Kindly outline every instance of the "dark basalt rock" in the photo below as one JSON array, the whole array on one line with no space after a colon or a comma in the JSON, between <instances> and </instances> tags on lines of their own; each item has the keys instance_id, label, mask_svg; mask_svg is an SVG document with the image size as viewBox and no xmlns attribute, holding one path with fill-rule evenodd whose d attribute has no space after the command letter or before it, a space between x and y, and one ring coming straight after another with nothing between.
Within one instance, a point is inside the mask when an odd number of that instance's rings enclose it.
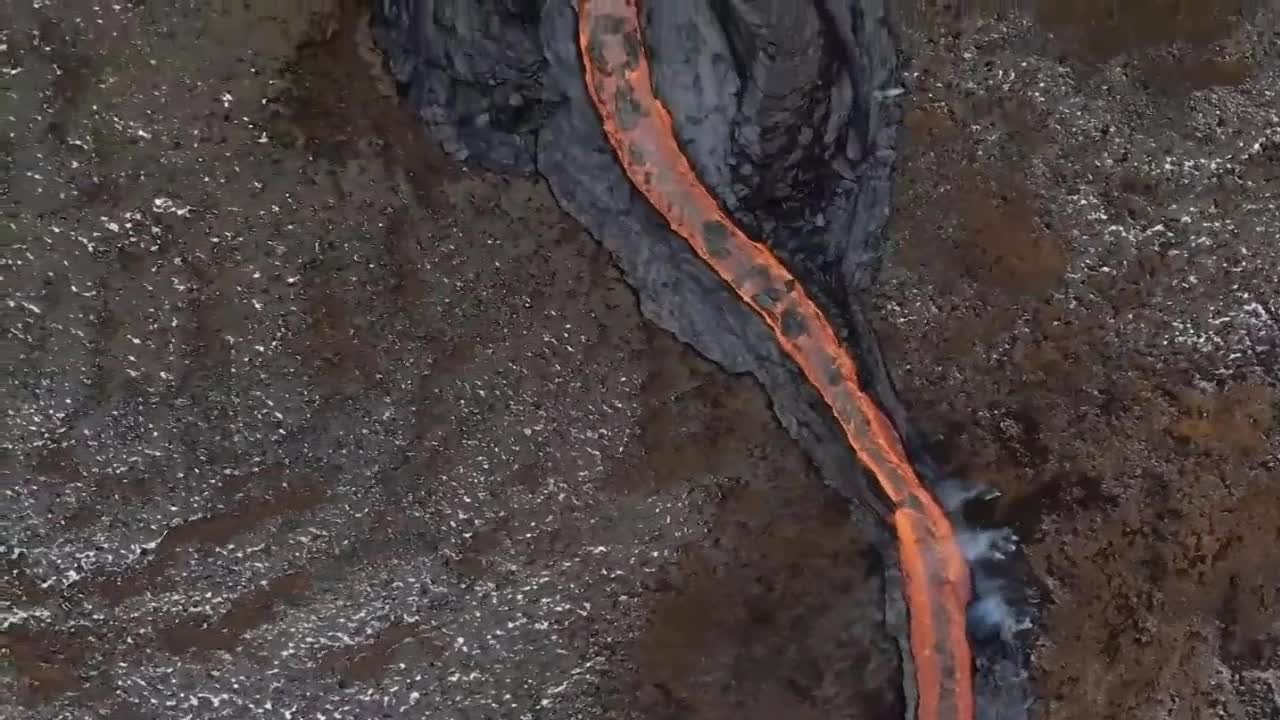
<instances>
[{"instance_id":1,"label":"dark basalt rock","mask_svg":"<svg viewBox=\"0 0 1280 720\"><path fill-rule=\"evenodd\" d=\"M658 93L671 110L679 139L702 178L748 232L773 248L825 308L858 358L864 380L903 433L917 466L949 496L967 497L973 488L944 483L898 400L869 324L859 308L857 293L873 282L882 253L882 231L890 209L891 174L901 109L897 53L882 0L686 0L643 4L646 42ZM648 317L732 373L750 372L764 385L785 428L804 445L830 483L855 501L855 513L879 527L875 494L823 403L778 347L767 327L670 230L630 183L613 157L583 83L574 0L378 0L374 31L407 98L449 152L495 170L543 174L561 204L613 252ZM1031 711L1024 647L1011 625L1030 618L978 613L978 681L980 718L1026 718ZM1006 556L974 564L977 591L1003 594L1028 586L1016 575L1024 567L1016 550L1007 548ZM902 633L906 622L891 561L887 621ZM882 529L881 545L892 558L892 538ZM914 695L909 671L904 680L909 701Z\"/></svg>"},{"instance_id":2,"label":"dark basalt rock","mask_svg":"<svg viewBox=\"0 0 1280 720\"><path fill-rule=\"evenodd\" d=\"M393 76L401 85L413 107L448 152L461 159L473 158L492 169L530 174L535 171L535 147L537 135L547 116L546 102L563 102L563 97L547 84L546 69L538 28L543 3L538 0L379 0L375 4L375 28Z\"/></svg>"}]
</instances>

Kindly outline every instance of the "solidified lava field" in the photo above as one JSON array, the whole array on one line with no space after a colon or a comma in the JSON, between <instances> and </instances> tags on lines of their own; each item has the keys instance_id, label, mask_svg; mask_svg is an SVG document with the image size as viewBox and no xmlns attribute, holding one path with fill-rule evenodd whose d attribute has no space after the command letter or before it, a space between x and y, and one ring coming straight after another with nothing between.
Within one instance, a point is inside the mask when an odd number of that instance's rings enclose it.
<instances>
[{"instance_id":1,"label":"solidified lava field","mask_svg":"<svg viewBox=\"0 0 1280 720\"><path fill-rule=\"evenodd\" d=\"M783 430L753 380L725 374L646 321L607 253L559 210L542 183L486 173L449 161L397 98L357 1L11 3L0 8L0 163L4 421L0 434L0 716L19 718L420 717L901 718L898 652L883 624L883 587L869 539ZM910 92L887 262L869 300L901 397L951 472L1004 490L988 512L1022 533L1042 596L1032 678L1044 718L1273 718L1280 715L1280 591L1275 348L1280 233L1280 38L1272 15L1236 22L1240 3L1134 0L1028 12L932 3L900 9Z\"/></svg>"}]
</instances>

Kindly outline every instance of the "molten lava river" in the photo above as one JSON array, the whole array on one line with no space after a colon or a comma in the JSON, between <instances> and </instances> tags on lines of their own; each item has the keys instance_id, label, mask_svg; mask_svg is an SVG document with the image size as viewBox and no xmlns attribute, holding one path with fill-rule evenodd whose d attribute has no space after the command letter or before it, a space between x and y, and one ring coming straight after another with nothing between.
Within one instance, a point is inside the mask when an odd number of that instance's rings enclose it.
<instances>
[{"instance_id":1,"label":"molten lava river","mask_svg":"<svg viewBox=\"0 0 1280 720\"><path fill-rule=\"evenodd\" d=\"M642 37L638 0L579 0L578 36L589 93L601 117L605 133L628 177L679 236L770 326L779 343L825 400L853 450L892 504L889 520L896 535L910 620L909 634L918 698L916 720L971 720L974 716L972 655L966 630L966 609L970 594L969 569L950 520L916 474L894 427L861 385L854 360L839 341L834 328L795 277L767 247L748 238L704 186L678 144L670 114L654 92Z\"/></svg>"}]
</instances>

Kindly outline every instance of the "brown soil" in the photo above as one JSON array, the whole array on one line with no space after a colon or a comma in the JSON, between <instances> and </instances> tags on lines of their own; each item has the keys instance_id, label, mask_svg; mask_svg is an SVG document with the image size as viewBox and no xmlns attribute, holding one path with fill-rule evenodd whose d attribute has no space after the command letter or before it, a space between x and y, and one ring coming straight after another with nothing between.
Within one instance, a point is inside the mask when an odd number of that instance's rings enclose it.
<instances>
[{"instance_id":1,"label":"brown soil","mask_svg":"<svg viewBox=\"0 0 1280 720\"><path fill-rule=\"evenodd\" d=\"M862 533L850 522L846 503L829 492L814 492L821 482L792 441L780 435L763 396L749 379L728 377L707 363L695 360L668 335L653 333L651 351L655 359L646 383L640 456L623 460L639 470L637 480L687 487L707 475L726 479L717 488L716 511L703 544L689 548L661 578L648 630L635 640L636 690L645 717L729 718L838 717L857 711L857 717L891 717L901 713L895 652L886 635L861 629L875 624L881 590L874 558Z\"/></svg>"}]
</instances>

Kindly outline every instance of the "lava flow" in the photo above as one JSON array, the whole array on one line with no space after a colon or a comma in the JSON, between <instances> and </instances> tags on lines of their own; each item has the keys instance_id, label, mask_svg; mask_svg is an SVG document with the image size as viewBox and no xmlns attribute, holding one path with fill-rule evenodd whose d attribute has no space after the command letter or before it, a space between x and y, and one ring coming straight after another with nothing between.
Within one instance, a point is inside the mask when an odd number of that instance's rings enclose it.
<instances>
[{"instance_id":1,"label":"lava flow","mask_svg":"<svg viewBox=\"0 0 1280 720\"><path fill-rule=\"evenodd\" d=\"M640 26L638 0L578 0L578 35L589 93L602 119L604 129L626 174L678 235L769 325L783 348L828 403L852 448L892 503L891 522L897 538L910 617L910 645L918 697L916 720L971 720L974 716L972 660L965 622L970 590L969 569L948 518L913 470L898 434L874 401L861 387L856 366L823 313L775 255L741 231L703 184L679 146L670 113L655 95Z\"/></svg>"}]
</instances>

